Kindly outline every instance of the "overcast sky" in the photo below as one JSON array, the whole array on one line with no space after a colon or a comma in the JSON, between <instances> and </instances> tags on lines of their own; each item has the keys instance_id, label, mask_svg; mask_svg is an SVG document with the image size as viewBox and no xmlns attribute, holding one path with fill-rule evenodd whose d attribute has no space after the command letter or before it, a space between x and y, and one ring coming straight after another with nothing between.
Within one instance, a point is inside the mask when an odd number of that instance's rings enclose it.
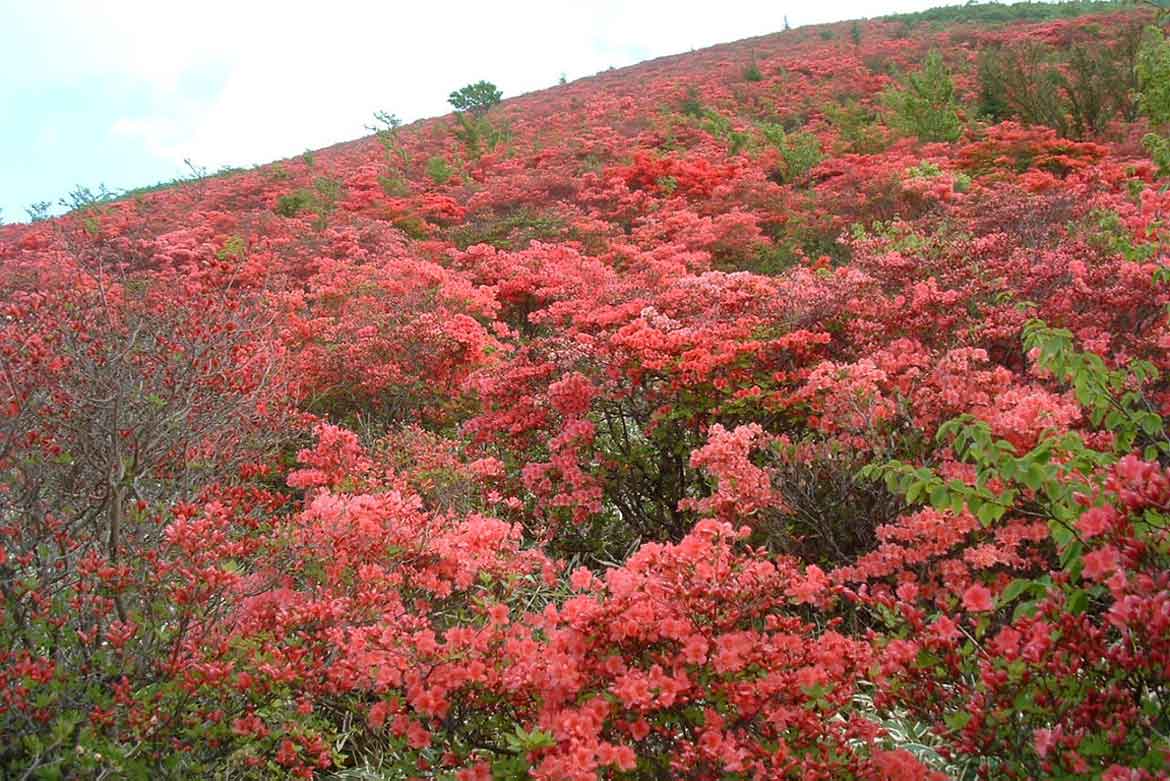
<instances>
[{"instance_id":1,"label":"overcast sky","mask_svg":"<svg viewBox=\"0 0 1170 781\"><path fill-rule=\"evenodd\" d=\"M375 110L391 111L406 121L446 113L448 92L470 82L486 78L511 96L553 85L563 73L570 80L646 59L778 31L787 17L792 27L945 5L947 0L722 0L701 2L645 0L570 2L330 0L302 3L297 0L0 0L0 220L24 222L30 202L56 201L78 185L126 188L167 180L185 171L184 158L211 171L225 165L250 166L362 136Z\"/></svg>"}]
</instances>

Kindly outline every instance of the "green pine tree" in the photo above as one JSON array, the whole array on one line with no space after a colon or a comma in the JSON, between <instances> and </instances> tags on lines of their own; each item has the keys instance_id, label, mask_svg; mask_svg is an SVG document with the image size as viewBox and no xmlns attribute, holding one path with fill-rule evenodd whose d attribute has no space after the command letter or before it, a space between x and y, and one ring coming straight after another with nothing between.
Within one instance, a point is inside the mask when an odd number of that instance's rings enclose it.
<instances>
[{"instance_id":1,"label":"green pine tree","mask_svg":"<svg viewBox=\"0 0 1170 781\"><path fill-rule=\"evenodd\" d=\"M883 100L890 112L887 120L892 127L906 134L915 135L922 141L952 142L958 139L962 132L962 123L958 114L959 106L950 74L943 61L941 53L937 49L930 52L920 70L910 74L903 89L892 89L885 94Z\"/></svg>"}]
</instances>

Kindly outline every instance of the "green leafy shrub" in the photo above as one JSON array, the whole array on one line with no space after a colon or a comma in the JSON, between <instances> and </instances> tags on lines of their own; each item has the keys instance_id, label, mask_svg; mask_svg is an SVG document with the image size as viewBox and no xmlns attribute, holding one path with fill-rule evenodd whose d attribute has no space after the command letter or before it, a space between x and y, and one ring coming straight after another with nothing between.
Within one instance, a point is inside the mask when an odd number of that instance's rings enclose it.
<instances>
[{"instance_id":1,"label":"green leafy shrub","mask_svg":"<svg viewBox=\"0 0 1170 781\"><path fill-rule=\"evenodd\" d=\"M700 99L698 91L695 87L689 86L680 104L679 109L682 114L698 119L702 119L705 115L705 109Z\"/></svg>"},{"instance_id":2,"label":"green leafy shrub","mask_svg":"<svg viewBox=\"0 0 1170 781\"><path fill-rule=\"evenodd\" d=\"M265 177L272 181L285 181L291 178L292 174L283 163L276 163L269 167L264 172Z\"/></svg>"},{"instance_id":3,"label":"green leafy shrub","mask_svg":"<svg viewBox=\"0 0 1170 781\"><path fill-rule=\"evenodd\" d=\"M507 142L512 136L509 127L493 125L486 117L464 113L456 116L459 126L455 131L455 135L464 145L469 157L476 159L486 150L490 151Z\"/></svg>"},{"instance_id":4,"label":"green leafy shrub","mask_svg":"<svg viewBox=\"0 0 1170 781\"><path fill-rule=\"evenodd\" d=\"M313 223L314 228L319 230L324 228L330 215L335 211L337 201L341 199L344 189L339 181L326 177L317 177L312 188L300 188L290 193L278 197L274 210L278 215L291 218L297 216L303 212L312 212L316 217Z\"/></svg>"},{"instance_id":5,"label":"green leafy shrub","mask_svg":"<svg viewBox=\"0 0 1170 781\"><path fill-rule=\"evenodd\" d=\"M936 177L942 174L942 169L937 165L929 161L923 161L917 165L907 169L905 173L908 177L928 179Z\"/></svg>"},{"instance_id":6,"label":"green leafy shrub","mask_svg":"<svg viewBox=\"0 0 1170 781\"><path fill-rule=\"evenodd\" d=\"M387 196L394 197L404 197L410 194L410 188L408 180L400 174L396 173L389 173L378 177L378 180L382 190Z\"/></svg>"},{"instance_id":7,"label":"green leafy shrub","mask_svg":"<svg viewBox=\"0 0 1170 781\"><path fill-rule=\"evenodd\" d=\"M377 111L374 116L378 124L366 128L374 131L376 137L385 150L387 161L400 167L404 167L409 164L410 158L405 148L401 135L402 122L396 115L383 111Z\"/></svg>"},{"instance_id":8,"label":"green leafy shrub","mask_svg":"<svg viewBox=\"0 0 1170 781\"><path fill-rule=\"evenodd\" d=\"M1146 115L1156 130L1144 137L1143 142L1163 176L1170 175L1170 75L1170 43L1160 29L1150 26L1145 32L1137 58L1135 70L1139 87L1138 102L1142 113Z\"/></svg>"},{"instance_id":9,"label":"green leafy shrub","mask_svg":"<svg viewBox=\"0 0 1170 781\"><path fill-rule=\"evenodd\" d=\"M396 218L393 222L394 226L409 237L416 240L423 240L429 238L431 234L431 226L421 217L415 214L411 214Z\"/></svg>"},{"instance_id":10,"label":"green leafy shrub","mask_svg":"<svg viewBox=\"0 0 1170 781\"><path fill-rule=\"evenodd\" d=\"M492 150L510 138L510 130L506 127L493 125L486 116L490 109L500 103L503 93L490 82L480 81L450 93L449 102L455 109L458 126L454 132L456 137L463 143L469 157L478 159L485 149Z\"/></svg>"},{"instance_id":11,"label":"green leafy shrub","mask_svg":"<svg viewBox=\"0 0 1170 781\"><path fill-rule=\"evenodd\" d=\"M843 147L841 151L859 154L876 154L887 147L886 134L878 121L879 117L876 111L853 98L848 98L842 103L829 104L823 111L826 117L836 130Z\"/></svg>"},{"instance_id":12,"label":"green leafy shrub","mask_svg":"<svg viewBox=\"0 0 1170 781\"><path fill-rule=\"evenodd\" d=\"M279 215L285 217L294 217L311 206L313 200L311 191L306 189L300 189L298 190L278 197L275 208L275 212Z\"/></svg>"},{"instance_id":13,"label":"green leafy shrub","mask_svg":"<svg viewBox=\"0 0 1170 781\"><path fill-rule=\"evenodd\" d=\"M29 221L33 223L40 222L49 219L52 205L50 201L39 201L31 204L26 210Z\"/></svg>"},{"instance_id":14,"label":"green leafy shrub","mask_svg":"<svg viewBox=\"0 0 1170 781\"><path fill-rule=\"evenodd\" d=\"M446 159L441 156L433 156L427 160L426 167L426 174L437 184L445 184L451 178L454 173Z\"/></svg>"},{"instance_id":15,"label":"green leafy shrub","mask_svg":"<svg viewBox=\"0 0 1170 781\"><path fill-rule=\"evenodd\" d=\"M521 208L501 216L482 219L471 219L451 229L449 233L452 242L461 250L477 244L488 244L499 249L508 250L524 249L534 240L551 241L560 239L565 230L565 222L558 217L541 214L526 208Z\"/></svg>"},{"instance_id":16,"label":"green leafy shrub","mask_svg":"<svg viewBox=\"0 0 1170 781\"><path fill-rule=\"evenodd\" d=\"M900 21L909 26L925 23L941 24L963 22L982 24L1000 24L1016 22L1074 18L1081 15L1114 11L1123 7L1126 3L1113 0L1098 1L1088 0L1069 0L1065 2L1028 1L1023 2L1007 3L1000 2L970 3L932 8L924 11L886 16L885 20Z\"/></svg>"},{"instance_id":17,"label":"green leafy shrub","mask_svg":"<svg viewBox=\"0 0 1170 781\"><path fill-rule=\"evenodd\" d=\"M805 132L789 133L780 125L773 123L761 123L760 131L766 143L780 152L781 166L772 174L781 184L794 182L822 161L823 155L819 141L816 136Z\"/></svg>"},{"instance_id":18,"label":"green leafy shrub","mask_svg":"<svg viewBox=\"0 0 1170 781\"><path fill-rule=\"evenodd\" d=\"M712 109L703 109L700 126L707 132L725 142L728 146L730 155L737 155L744 151L751 144L751 138L748 133L736 130L731 120L722 114Z\"/></svg>"},{"instance_id":19,"label":"green leafy shrub","mask_svg":"<svg viewBox=\"0 0 1170 781\"><path fill-rule=\"evenodd\" d=\"M482 80L463 87L450 93L448 101L457 112L469 112L480 114L501 102L502 92L492 83Z\"/></svg>"},{"instance_id":20,"label":"green leafy shrub","mask_svg":"<svg viewBox=\"0 0 1170 781\"><path fill-rule=\"evenodd\" d=\"M962 132L962 124L958 112L959 107L952 79L939 51L933 49L928 55L921 69L908 75L903 89L889 89L882 98L889 111L888 121L891 126L903 133L917 136L921 141L936 142L952 142L957 140Z\"/></svg>"},{"instance_id":21,"label":"green leafy shrub","mask_svg":"<svg viewBox=\"0 0 1170 781\"><path fill-rule=\"evenodd\" d=\"M1105 252L1122 255L1128 260L1136 262L1146 262L1155 256L1160 248L1156 240L1138 241L1115 210L1098 208L1091 211L1084 221L1082 229L1087 243Z\"/></svg>"},{"instance_id":22,"label":"green leafy shrub","mask_svg":"<svg viewBox=\"0 0 1170 781\"><path fill-rule=\"evenodd\" d=\"M1029 522L1039 535L1044 567L1017 567L1014 580L1001 575L993 591L977 579L959 599L970 629L948 641L921 649L903 677L885 692L907 715L935 722L955 739L948 757L986 778L1155 778L1165 774L1167 755L1165 632L1134 606L1163 602L1170 551L1167 546L1167 501L1152 486L1165 484L1162 467L1170 450L1165 424L1146 392L1157 389L1158 372L1141 360L1113 370L1098 354L1076 351L1071 333L1033 320L1024 328L1024 346L1038 368L1070 386L1094 433L1078 430L1048 432L1028 451L995 436L988 423L966 415L941 426L937 438L950 444L956 460L970 466L970 479L945 478L931 467L894 462L863 468L864 475L883 475L890 489L911 503L930 506L923 513L974 519L973 539L1001 539L1007 528ZM955 626L943 606L916 602L927 610L913 619L917 627L926 624L934 611L934 626ZM878 614L892 629L904 628L910 609L904 603ZM1129 774L1114 774L1117 768L1140 768Z\"/></svg>"},{"instance_id":23,"label":"green leafy shrub","mask_svg":"<svg viewBox=\"0 0 1170 781\"><path fill-rule=\"evenodd\" d=\"M1084 138L1099 135L1115 117L1132 121L1136 109L1132 96L1136 87L1135 72L1138 36L1135 28L1124 34L1114 46L1077 44L1065 50L1037 43L1021 44L988 50L980 56L977 73L979 86L978 114L996 122L1016 117L1028 124L1048 125L1065 137Z\"/></svg>"}]
</instances>

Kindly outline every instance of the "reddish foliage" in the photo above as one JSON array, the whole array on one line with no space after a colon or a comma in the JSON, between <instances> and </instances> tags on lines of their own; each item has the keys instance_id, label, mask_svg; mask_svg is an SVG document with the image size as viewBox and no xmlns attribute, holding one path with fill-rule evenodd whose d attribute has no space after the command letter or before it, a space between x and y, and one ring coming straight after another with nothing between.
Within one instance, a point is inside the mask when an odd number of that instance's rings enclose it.
<instances>
[{"instance_id":1,"label":"reddish foliage","mask_svg":"<svg viewBox=\"0 0 1170 781\"><path fill-rule=\"evenodd\" d=\"M1135 143L1142 121L1076 142L1043 127L971 120L959 142L922 144L881 124L882 92L939 45L963 100L973 100L978 46L1035 38L1056 45L1123 33L1131 13L1041 24L940 30L885 21L790 32L649 63L508 101L483 115L503 141L473 145L445 117L257 169L0 230L0 775L302 777L366 765L408 777L937 779L966 771L985 778L1167 779L1170 477L1161 415L1170 405L1165 237L1170 201ZM1071 374L1021 345L1028 321L1069 331ZM893 494L858 471L894 460L912 482ZM826 157L789 169L796 134ZM960 416L985 446L966 449L948 422ZM436 157L452 175L427 174Z\"/></svg>"}]
</instances>

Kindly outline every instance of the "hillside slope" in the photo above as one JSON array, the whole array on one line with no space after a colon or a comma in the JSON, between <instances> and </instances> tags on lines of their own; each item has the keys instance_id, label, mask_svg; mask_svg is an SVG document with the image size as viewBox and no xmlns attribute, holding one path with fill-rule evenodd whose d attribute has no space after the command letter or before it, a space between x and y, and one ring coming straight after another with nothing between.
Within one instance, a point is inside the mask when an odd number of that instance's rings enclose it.
<instances>
[{"instance_id":1,"label":"hillside slope","mask_svg":"<svg viewBox=\"0 0 1170 781\"><path fill-rule=\"evenodd\" d=\"M398 778L699 779L1170 778L1170 496L1169 271L1170 53L1152 11L1107 9L1093 14L1003 25L912 17L804 28L657 60L401 128L258 168L85 206L59 219L0 228L0 768L12 778Z\"/></svg>"}]
</instances>

